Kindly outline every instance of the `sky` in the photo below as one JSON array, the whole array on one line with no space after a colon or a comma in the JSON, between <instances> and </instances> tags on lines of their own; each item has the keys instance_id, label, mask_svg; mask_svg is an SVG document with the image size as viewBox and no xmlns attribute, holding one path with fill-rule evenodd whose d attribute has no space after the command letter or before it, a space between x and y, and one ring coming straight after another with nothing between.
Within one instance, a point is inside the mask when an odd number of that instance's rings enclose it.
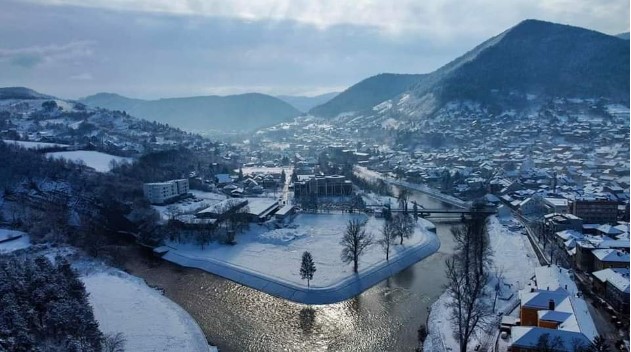
<instances>
[{"instance_id":1,"label":"sky","mask_svg":"<svg viewBox=\"0 0 631 352\"><path fill-rule=\"evenodd\" d=\"M112 92L131 97L147 99L207 95L222 95L257 92L275 95L314 95L343 90L365 78L381 73L428 73L456 58L483 41L527 19L537 19L583 27L609 34L629 32L629 0L353 0L135 0L0 0L0 87L25 86L57 97L74 99L101 92Z\"/></svg>"}]
</instances>

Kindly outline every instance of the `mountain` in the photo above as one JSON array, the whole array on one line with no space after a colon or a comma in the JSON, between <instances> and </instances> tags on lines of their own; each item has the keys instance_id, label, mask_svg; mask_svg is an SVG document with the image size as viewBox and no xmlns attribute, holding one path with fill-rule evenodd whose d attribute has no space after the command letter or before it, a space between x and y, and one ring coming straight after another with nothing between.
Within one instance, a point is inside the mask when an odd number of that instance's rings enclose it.
<instances>
[{"instance_id":1,"label":"mountain","mask_svg":"<svg viewBox=\"0 0 631 352\"><path fill-rule=\"evenodd\" d=\"M329 101L310 110L309 113L316 116L329 117L333 117L346 112L360 111L369 109L375 105L398 95L410 88L415 83L422 79L425 75L417 74L400 74L385 73L370 77L352 86Z\"/></svg>"},{"instance_id":2,"label":"mountain","mask_svg":"<svg viewBox=\"0 0 631 352\"><path fill-rule=\"evenodd\" d=\"M626 33L620 33L614 36L619 38L621 39L630 40L630 33L628 32L624 32Z\"/></svg>"},{"instance_id":3,"label":"mountain","mask_svg":"<svg viewBox=\"0 0 631 352\"><path fill-rule=\"evenodd\" d=\"M23 87L7 87L3 88L0 88L0 99L48 99L53 97L46 95L37 92L31 89Z\"/></svg>"},{"instance_id":4,"label":"mountain","mask_svg":"<svg viewBox=\"0 0 631 352\"><path fill-rule=\"evenodd\" d=\"M413 117L427 116L450 101L463 101L468 100L483 103L497 103L503 100L511 100L521 96L523 104L527 97L574 97L593 98L604 97L629 104L629 42L609 35L577 27L534 20L527 20L486 41L464 55L419 80L409 91L397 98L397 110Z\"/></svg>"},{"instance_id":5,"label":"mountain","mask_svg":"<svg viewBox=\"0 0 631 352\"><path fill-rule=\"evenodd\" d=\"M110 93L100 93L79 100L89 106L100 107L113 110L124 110L130 115L149 120L169 124L183 129L196 131L213 130L232 131L230 130L249 131L286 121L300 114L298 110L280 99L267 95L256 93L226 96L205 96L151 100L133 99Z\"/></svg>"},{"instance_id":6,"label":"mountain","mask_svg":"<svg viewBox=\"0 0 631 352\"><path fill-rule=\"evenodd\" d=\"M302 112L307 112L312 108L319 105L323 104L327 102L339 94L339 92L333 92L324 94L311 97L307 96L295 96L281 95L276 97L286 102Z\"/></svg>"}]
</instances>

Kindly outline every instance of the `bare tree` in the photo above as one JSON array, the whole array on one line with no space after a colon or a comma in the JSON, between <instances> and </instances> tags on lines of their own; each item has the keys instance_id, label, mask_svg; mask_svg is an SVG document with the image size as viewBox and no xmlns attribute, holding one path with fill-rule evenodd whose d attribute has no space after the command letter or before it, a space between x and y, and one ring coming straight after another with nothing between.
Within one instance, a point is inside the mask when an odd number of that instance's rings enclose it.
<instances>
[{"instance_id":1,"label":"bare tree","mask_svg":"<svg viewBox=\"0 0 631 352\"><path fill-rule=\"evenodd\" d=\"M358 271L358 262L365 249L373 243L373 235L365 231L365 222L357 220L349 220L346 230L340 243L343 247L341 255L341 258L344 263L353 263L353 269L356 274Z\"/></svg>"},{"instance_id":2,"label":"bare tree","mask_svg":"<svg viewBox=\"0 0 631 352\"><path fill-rule=\"evenodd\" d=\"M115 334L107 334L103 340L103 352L125 352L125 344L126 340L123 334L119 332Z\"/></svg>"},{"instance_id":3,"label":"bare tree","mask_svg":"<svg viewBox=\"0 0 631 352\"><path fill-rule=\"evenodd\" d=\"M388 221L384 221L381 231L382 238L377 241L382 248L386 255L386 260L389 261L389 257L390 249L391 245L395 238L395 233L394 224Z\"/></svg>"},{"instance_id":4,"label":"bare tree","mask_svg":"<svg viewBox=\"0 0 631 352\"><path fill-rule=\"evenodd\" d=\"M415 223L412 218L408 215L402 214L398 214L393 217L391 222L393 227L394 237L400 239L400 245L402 245L404 238L409 238L414 232Z\"/></svg>"},{"instance_id":5,"label":"bare tree","mask_svg":"<svg viewBox=\"0 0 631 352\"><path fill-rule=\"evenodd\" d=\"M409 194L408 190L404 188L401 188L398 193L397 200L398 201L400 210L405 214L407 214L408 210L408 206L407 201L408 203Z\"/></svg>"},{"instance_id":6,"label":"bare tree","mask_svg":"<svg viewBox=\"0 0 631 352\"><path fill-rule=\"evenodd\" d=\"M302 259L300 271L301 277L303 280L306 279L308 283L308 287L310 287L310 280L313 279L313 276L316 271L316 268L311 254L307 251L305 251L302 256Z\"/></svg>"},{"instance_id":7,"label":"bare tree","mask_svg":"<svg viewBox=\"0 0 631 352\"><path fill-rule=\"evenodd\" d=\"M611 350L605 338L601 335L595 337L591 345L584 349L585 351L592 352L608 352ZM581 347L579 348L583 348L585 347ZM576 346L575 349L577 349Z\"/></svg>"},{"instance_id":8,"label":"bare tree","mask_svg":"<svg viewBox=\"0 0 631 352\"><path fill-rule=\"evenodd\" d=\"M454 332L456 337L459 342L461 352L466 352L468 344L471 338L479 328L483 327L486 323L488 318L492 315L491 310L487 303L483 300L484 288L488 279L488 274L484 273L481 275L470 275L474 272L462 266L462 261L460 256L455 256L446 261L448 282L447 288L452 300L450 301L449 306L452 311L451 320L454 327Z\"/></svg>"},{"instance_id":9,"label":"bare tree","mask_svg":"<svg viewBox=\"0 0 631 352\"><path fill-rule=\"evenodd\" d=\"M490 255L491 253L487 235L484 230L485 219L481 217L475 217L466 223L464 227L454 228L452 232L456 240L458 253L446 262L448 283L447 289L452 299L449 305L452 311L451 321L454 327L455 335L459 342L461 352L466 352L468 343L477 330L484 327L488 322L488 318L492 316L492 309L484 298L484 289L489 280Z\"/></svg>"},{"instance_id":10,"label":"bare tree","mask_svg":"<svg viewBox=\"0 0 631 352\"><path fill-rule=\"evenodd\" d=\"M550 339L550 334L546 333L539 336L536 347L538 352L554 352L558 351L565 350L565 348L562 339L558 336L553 337L555 338Z\"/></svg>"}]
</instances>

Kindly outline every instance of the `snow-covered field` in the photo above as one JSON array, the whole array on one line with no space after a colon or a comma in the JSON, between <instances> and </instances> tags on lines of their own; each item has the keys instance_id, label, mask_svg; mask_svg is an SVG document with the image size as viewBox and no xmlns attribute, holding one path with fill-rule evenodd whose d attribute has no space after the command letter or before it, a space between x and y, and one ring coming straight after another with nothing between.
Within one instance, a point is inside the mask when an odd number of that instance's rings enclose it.
<instances>
[{"instance_id":1,"label":"snow-covered field","mask_svg":"<svg viewBox=\"0 0 631 352\"><path fill-rule=\"evenodd\" d=\"M64 152L56 152L48 153L45 155L57 158L62 158L76 162L80 161L84 162L86 166L93 168L97 171L102 172L107 172L111 170L110 163L113 159L118 162L127 161L131 162L134 159L121 157L95 151L66 151Z\"/></svg>"},{"instance_id":2,"label":"snow-covered field","mask_svg":"<svg viewBox=\"0 0 631 352\"><path fill-rule=\"evenodd\" d=\"M0 244L0 254L4 254L29 247L30 245L30 240L29 235L23 232L5 229L0 229L0 240L20 235L22 236L17 239L1 243Z\"/></svg>"},{"instance_id":3,"label":"snow-covered field","mask_svg":"<svg viewBox=\"0 0 631 352\"><path fill-rule=\"evenodd\" d=\"M93 308L95 316L103 333L108 334L122 333L126 339L125 350L129 351L166 352L193 351L207 352L211 350L201 329L189 314L176 304L154 289L149 287L140 279L115 269L107 268L102 268L80 277L89 293L89 301Z\"/></svg>"},{"instance_id":4,"label":"snow-covered field","mask_svg":"<svg viewBox=\"0 0 631 352\"><path fill-rule=\"evenodd\" d=\"M10 144L16 144L28 149L50 148L53 147L68 147L68 145L55 143L40 142L24 141L7 140L3 140L3 142Z\"/></svg>"},{"instance_id":5,"label":"snow-covered field","mask_svg":"<svg viewBox=\"0 0 631 352\"><path fill-rule=\"evenodd\" d=\"M496 303L496 312L504 312L514 305L519 288L523 289L534 275L534 268L539 265L536 256L526 236L522 235L519 231L513 232L501 224L496 216L490 216L487 222L487 228L493 252L493 267L502 274L503 278L500 285L501 293ZM452 333L453 329L449 318L452 314L447 305L450 299L448 293L443 293L440 297L432 306L428 324L429 334L424 345L424 351L430 352L451 350L455 351L459 349L459 345ZM492 336L483 333L475 340L470 342L470 346L483 345L491 340ZM496 281L492 280L487 286L488 295L485 297L492 307L494 296L494 289Z\"/></svg>"},{"instance_id":6,"label":"snow-covered field","mask_svg":"<svg viewBox=\"0 0 631 352\"><path fill-rule=\"evenodd\" d=\"M203 249L194 244L169 243L171 248L164 258L185 266L197 267L271 294L301 302L322 303L334 302L351 297L436 251L440 245L436 235L426 230L426 226L432 226L427 220L420 219L411 238L405 240L403 245L394 244L391 248L390 261L386 262L382 248L376 243L367 248L364 255L359 260L359 275L353 273L352 265L343 263L340 256L342 249L340 242L347 223L351 219L368 220L366 229L375 235L375 239L379 238L383 220L361 214L299 214L287 228L274 229L261 225L252 224L247 232L236 236L237 245L231 246L215 242ZM301 279L299 272L302 253L307 250L312 254L317 269L308 291L306 281Z\"/></svg>"}]
</instances>

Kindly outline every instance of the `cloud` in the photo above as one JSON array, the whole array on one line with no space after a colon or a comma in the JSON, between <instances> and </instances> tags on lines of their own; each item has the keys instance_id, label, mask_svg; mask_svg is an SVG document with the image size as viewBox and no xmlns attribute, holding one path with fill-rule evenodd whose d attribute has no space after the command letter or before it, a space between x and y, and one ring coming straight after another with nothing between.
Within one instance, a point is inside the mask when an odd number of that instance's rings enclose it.
<instances>
[{"instance_id":1,"label":"cloud","mask_svg":"<svg viewBox=\"0 0 631 352\"><path fill-rule=\"evenodd\" d=\"M408 33L429 33L443 37L450 37L473 31L484 31L492 22L514 23L525 18L544 19L557 22L571 22L576 25L584 26L611 33L627 30L629 26L629 2L625 0L514 0L508 1L486 0L409 0L387 1L331 0L174 0L32 0L43 4L83 6L127 11L154 12L181 15L235 18L252 21L293 21L324 29L340 25L372 26L379 29L382 34L397 36Z\"/></svg>"},{"instance_id":2,"label":"cloud","mask_svg":"<svg viewBox=\"0 0 631 352\"><path fill-rule=\"evenodd\" d=\"M8 62L14 65L29 68L42 64L60 62L74 61L92 56L94 43L90 41L75 41L60 45L53 44L42 46L32 46L12 49L0 48L0 62Z\"/></svg>"}]
</instances>

